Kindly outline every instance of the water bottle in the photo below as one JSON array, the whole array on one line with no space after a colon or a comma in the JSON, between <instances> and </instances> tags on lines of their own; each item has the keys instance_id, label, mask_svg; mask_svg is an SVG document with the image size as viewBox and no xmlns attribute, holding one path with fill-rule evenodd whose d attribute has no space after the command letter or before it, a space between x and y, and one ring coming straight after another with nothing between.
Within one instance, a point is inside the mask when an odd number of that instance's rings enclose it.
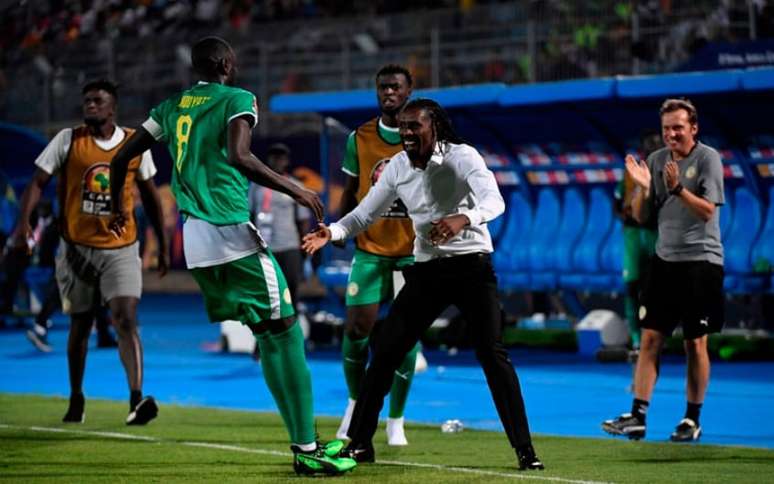
<instances>
[{"instance_id":1,"label":"water bottle","mask_svg":"<svg viewBox=\"0 0 774 484\"><path fill-rule=\"evenodd\" d=\"M458 433L462 431L464 427L461 421L457 419L451 419L444 422L441 427L441 431L444 433Z\"/></svg>"}]
</instances>

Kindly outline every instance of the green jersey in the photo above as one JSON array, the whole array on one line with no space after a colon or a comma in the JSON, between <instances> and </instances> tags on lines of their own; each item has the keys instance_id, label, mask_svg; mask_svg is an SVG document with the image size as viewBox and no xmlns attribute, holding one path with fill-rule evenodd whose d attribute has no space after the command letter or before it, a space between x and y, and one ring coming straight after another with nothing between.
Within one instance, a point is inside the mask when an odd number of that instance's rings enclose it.
<instances>
[{"instance_id":1,"label":"green jersey","mask_svg":"<svg viewBox=\"0 0 774 484\"><path fill-rule=\"evenodd\" d=\"M257 123L257 103L254 95L245 90L216 83L199 83L191 88L167 99L152 110L149 119L143 126L155 139L165 141L174 162L171 187L181 213L203 220L215 225L229 225L248 222L250 218L247 195L249 182L245 176L227 162L227 129L229 121L242 116L249 116L253 125Z\"/></svg>"},{"instance_id":2,"label":"green jersey","mask_svg":"<svg viewBox=\"0 0 774 484\"><path fill-rule=\"evenodd\" d=\"M342 161L342 171L353 177L358 177L360 172L360 165L358 155L358 151L356 139L356 131L352 131L349 135L347 141L344 159ZM383 125L381 119L377 124L378 134L382 140L391 145L397 145L401 143L401 139L397 128L391 128Z\"/></svg>"}]
</instances>

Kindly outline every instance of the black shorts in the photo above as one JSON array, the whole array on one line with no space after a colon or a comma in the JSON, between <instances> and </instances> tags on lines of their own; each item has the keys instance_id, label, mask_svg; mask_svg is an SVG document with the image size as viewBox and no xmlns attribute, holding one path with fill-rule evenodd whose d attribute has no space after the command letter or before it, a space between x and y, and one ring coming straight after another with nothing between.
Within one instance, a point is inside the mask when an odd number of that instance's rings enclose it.
<instances>
[{"instance_id":1,"label":"black shorts","mask_svg":"<svg viewBox=\"0 0 774 484\"><path fill-rule=\"evenodd\" d=\"M724 321L723 266L705 261L667 262L655 255L652 259L650 274L643 289L639 311L639 327L655 330L670 336L678 325L682 324L684 339L694 339L707 334L719 332L722 328Z\"/></svg>"}]
</instances>

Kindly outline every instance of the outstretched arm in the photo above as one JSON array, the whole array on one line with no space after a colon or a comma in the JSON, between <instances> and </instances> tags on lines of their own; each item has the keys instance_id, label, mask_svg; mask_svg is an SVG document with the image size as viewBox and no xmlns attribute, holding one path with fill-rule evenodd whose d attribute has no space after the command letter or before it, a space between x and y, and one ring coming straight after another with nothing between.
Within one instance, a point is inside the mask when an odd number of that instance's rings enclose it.
<instances>
[{"instance_id":1,"label":"outstretched arm","mask_svg":"<svg viewBox=\"0 0 774 484\"><path fill-rule=\"evenodd\" d=\"M125 217L124 208L122 205L123 199L122 195L130 161L151 148L156 141L146 129L142 127L138 127L132 135L120 149L111 161L110 170L110 188L112 209L112 213L117 216ZM131 210L133 207L127 207L126 210Z\"/></svg>"},{"instance_id":2,"label":"outstretched arm","mask_svg":"<svg viewBox=\"0 0 774 484\"><path fill-rule=\"evenodd\" d=\"M323 208L322 203L316 193L296 184L272 170L257 158L250 150L251 130L250 118L244 116L233 119L228 126L228 162L253 182L284 193L294 198L298 203L311 209L319 222L323 217Z\"/></svg>"}]
</instances>

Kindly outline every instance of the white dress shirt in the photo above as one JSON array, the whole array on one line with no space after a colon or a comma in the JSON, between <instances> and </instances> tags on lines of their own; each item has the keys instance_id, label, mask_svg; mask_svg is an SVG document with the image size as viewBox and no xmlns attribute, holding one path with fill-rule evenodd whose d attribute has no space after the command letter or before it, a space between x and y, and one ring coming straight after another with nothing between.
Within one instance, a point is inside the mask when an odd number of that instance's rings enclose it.
<instances>
[{"instance_id":1,"label":"white dress shirt","mask_svg":"<svg viewBox=\"0 0 774 484\"><path fill-rule=\"evenodd\" d=\"M353 236L366 228L398 198L402 200L413 223L415 232L414 255L418 263L436 258L462 255L470 253L494 251L486 224L504 212L504 203L493 174L475 148L465 144L442 143L436 145L434 152L424 170L413 167L405 151L399 153L392 158L376 183L355 209L337 222L330 225L332 240L341 240ZM434 246L429 237L433 222L454 214L465 214L471 223L446 243Z\"/></svg>"}]
</instances>

